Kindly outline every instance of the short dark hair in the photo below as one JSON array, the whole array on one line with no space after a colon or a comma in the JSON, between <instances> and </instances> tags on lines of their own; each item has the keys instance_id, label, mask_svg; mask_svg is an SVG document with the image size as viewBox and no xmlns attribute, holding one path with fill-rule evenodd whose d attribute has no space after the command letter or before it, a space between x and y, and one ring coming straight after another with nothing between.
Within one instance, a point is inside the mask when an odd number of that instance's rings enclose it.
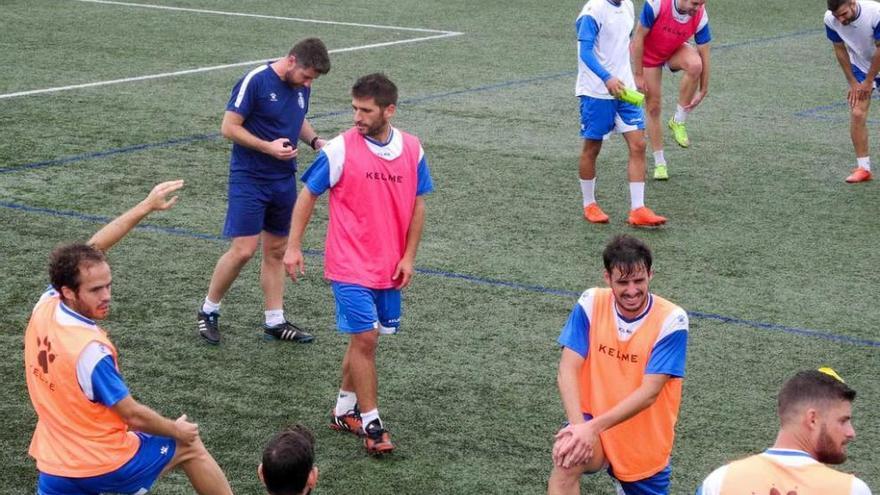
<instances>
[{"instance_id":1,"label":"short dark hair","mask_svg":"<svg viewBox=\"0 0 880 495\"><path fill-rule=\"evenodd\" d=\"M296 57L296 64L303 68L312 68L320 74L327 74L331 68L329 56L326 46L319 38L306 38L294 45L288 55L292 55Z\"/></svg>"},{"instance_id":2,"label":"short dark hair","mask_svg":"<svg viewBox=\"0 0 880 495\"><path fill-rule=\"evenodd\" d=\"M849 3L853 0L827 0L827 6L828 10L832 12L832 14L836 12L839 8L845 4Z\"/></svg>"},{"instance_id":3,"label":"short dark hair","mask_svg":"<svg viewBox=\"0 0 880 495\"><path fill-rule=\"evenodd\" d=\"M387 107L392 104L396 105L398 100L398 91L396 86L384 73L375 73L363 76L357 80L351 90L352 97L358 99L369 98L373 98L377 105L382 108Z\"/></svg>"},{"instance_id":4,"label":"short dark hair","mask_svg":"<svg viewBox=\"0 0 880 495\"><path fill-rule=\"evenodd\" d=\"M49 263L49 274L50 282L55 289L60 292L62 287L67 287L76 292L80 285L80 267L106 262L106 257L104 253L93 246L82 243L72 243L56 247L51 253Z\"/></svg>"},{"instance_id":5,"label":"short dark hair","mask_svg":"<svg viewBox=\"0 0 880 495\"><path fill-rule=\"evenodd\" d=\"M314 436L309 430L300 425L294 425L285 429L273 437L265 447L262 457L262 470L264 482L269 493L273 495L293 495L300 494L306 486L309 475L314 465Z\"/></svg>"},{"instance_id":6,"label":"short dark hair","mask_svg":"<svg viewBox=\"0 0 880 495\"><path fill-rule=\"evenodd\" d=\"M652 266L652 254L650 248L642 241L634 237L624 234L615 236L606 246L603 252L603 259L605 270L610 274L616 267L623 275L628 275L642 267L649 272Z\"/></svg>"},{"instance_id":7,"label":"short dark hair","mask_svg":"<svg viewBox=\"0 0 880 495\"><path fill-rule=\"evenodd\" d=\"M842 381L837 378L818 370L808 370L798 372L784 384L777 397L777 411L780 419L784 422L799 410L800 406L807 404L812 404L835 401L842 401L853 402L856 396L856 392Z\"/></svg>"}]
</instances>

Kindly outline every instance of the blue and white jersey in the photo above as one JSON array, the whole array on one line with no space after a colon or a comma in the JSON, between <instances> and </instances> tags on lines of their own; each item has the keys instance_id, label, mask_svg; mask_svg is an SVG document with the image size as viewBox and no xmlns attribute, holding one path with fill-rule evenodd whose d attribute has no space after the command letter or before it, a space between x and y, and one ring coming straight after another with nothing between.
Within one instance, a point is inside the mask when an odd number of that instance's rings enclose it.
<instances>
[{"instance_id":1,"label":"blue and white jersey","mask_svg":"<svg viewBox=\"0 0 880 495\"><path fill-rule=\"evenodd\" d=\"M651 29L660 11L662 0L646 0L642 12L640 19L640 23L646 28ZM711 32L709 24L709 19L707 10L704 5L703 13L694 36L694 41L699 45L707 43L711 41ZM678 22L684 24L690 21L693 16L679 12L677 8L673 8L672 11L673 18Z\"/></svg>"},{"instance_id":2,"label":"blue and white jersey","mask_svg":"<svg viewBox=\"0 0 880 495\"><path fill-rule=\"evenodd\" d=\"M843 25L836 19L831 11L826 11L824 19L827 38L834 43L845 43L851 64L866 74L869 70L871 61L877 48L876 44L880 39L880 3L869 0L859 0L856 2L858 11L856 19L848 25Z\"/></svg>"},{"instance_id":3,"label":"blue and white jersey","mask_svg":"<svg viewBox=\"0 0 880 495\"><path fill-rule=\"evenodd\" d=\"M612 77L618 78L629 88L635 87L630 61L630 39L635 23L634 8L631 0L622 0L616 3L611 0L589 0L584 6L575 23L578 39L578 72L575 95L606 99L613 99L604 83Z\"/></svg>"},{"instance_id":4,"label":"blue and white jersey","mask_svg":"<svg viewBox=\"0 0 880 495\"><path fill-rule=\"evenodd\" d=\"M808 453L798 450L771 448L758 455L762 456L783 467L800 467L818 464L818 461L812 458ZM727 464L713 471L696 490L696 495L720 495L725 477L731 464ZM850 493L847 495L871 495L871 491L865 482L856 477L853 481ZM843 494L826 494L829 495L845 495Z\"/></svg>"},{"instance_id":5,"label":"blue and white jersey","mask_svg":"<svg viewBox=\"0 0 880 495\"><path fill-rule=\"evenodd\" d=\"M310 87L291 87L277 75L268 62L248 72L233 88L226 110L237 113L244 118L244 128L257 137L266 141L273 141L280 138L287 138L293 146L296 146L309 107ZM233 142L230 164L230 182L240 181L261 183L291 178L296 171L296 160L278 160L271 156Z\"/></svg>"},{"instance_id":6,"label":"blue and white jersey","mask_svg":"<svg viewBox=\"0 0 880 495\"><path fill-rule=\"evenodd\" d=\"M320 195L337 183L342 176L344 167L346 152L345 142L342 133L326 143L301 179L313 194ZM397 158L403 153L403 138L401 133L396 129L392 127L390 136L387 143L379 143L367 137L365 139L369 150L378 157L389 161ZM430 173L425 157L424 151L420 145L418 167L417 188L416 192L417 196L433 192L433 185Z\"/></svg>"},{"instance_id":7,"label":"blue and white jersey","mask_svg":"<svg viewBox=\"0 0 880 495\"><path fill-rule=\"evenodd\" d=\"M689 324L687 313L681 308L677 307L664 321L653 347L644 374L662 374L683 378L685 374L687 339ZM572 310L568 320L562 330L558 342L561 346L569 348L586 359L589 348L590 323L595 289L589 289L583 293ZM629 341L640 327L653 305L653 296L649 294L649 302L644 312L630 321L620 315L615 306L615 314L619 341Z\"/></svg>"}]
</instances>

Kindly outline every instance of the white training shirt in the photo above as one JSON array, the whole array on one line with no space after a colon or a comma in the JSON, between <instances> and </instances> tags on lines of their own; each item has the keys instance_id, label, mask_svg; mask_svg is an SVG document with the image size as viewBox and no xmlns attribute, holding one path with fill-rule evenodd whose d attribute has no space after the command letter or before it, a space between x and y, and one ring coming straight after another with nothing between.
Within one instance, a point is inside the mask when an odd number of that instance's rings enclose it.
<instances>
[{"instance_id":1,"label":"white training shirt","mask_svg":"<svg viewBox=\"0 0 880 495\"><path fill-rule=\"evenodd\" d=\"M598 34L595 41L594 52L600 64L613 76L621 80L627 87L634 88L635 84L630 61L630 39L635 23L633 4L631 0L622 0L619 6L614 4L609 0L588 0L578 17L578 23L585 17L591 17L598 26ZM578 42L578 73L576 87L576 95L608 99L612 98L602 80L586 66L580 55L580 42Z\"/></svg>"},{"instance_id":2,"label":"white training shirt","mask_svg":"<svg viewBox=\"0 0 880 495\"><path fill-rule=\"evenodd\" d=\"M836 42L840 40L845 43L851 64L866 74L869 70L872 59L877 48L875 44L880 26L880 3L870 0L858 0L859 13L856 19L848 25L841 24L833 15L831 11L826 11L824 21L829 39ZM834 38L835 33L838 38Z\"/></svg>"}]
</instances>

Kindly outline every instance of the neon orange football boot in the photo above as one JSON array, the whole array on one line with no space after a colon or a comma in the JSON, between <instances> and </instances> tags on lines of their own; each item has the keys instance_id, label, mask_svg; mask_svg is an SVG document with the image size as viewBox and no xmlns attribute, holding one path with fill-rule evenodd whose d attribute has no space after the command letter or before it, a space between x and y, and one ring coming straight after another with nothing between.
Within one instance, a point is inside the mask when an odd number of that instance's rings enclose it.
<instances>
[{"instance_id":1,"label":"neon orange football boot","mask_svg":"<svg viewBox=\"0 0 880 495\"><path fill-rule=\"evenodd\" d=\"M665 224L667 220L665 217L655 214L652 210L645 206L629 211L628 223L637 227L646 227L659 226Z\"/></svg>"},{"instance_id":2,"label":"neon orange football boot","mask_svg":"<svg viewBox=\"0 0 880 495\"><path fill-rule=\"evenodd\" d=\"M868 170L857 166L845 180L845 182L849 183L853 183L866 182L872 180L872 173Z\"/></svg>"},{"instance_id":3,"label":"neon orange football boot","mask_svg":"<svg viewBox=\"0 0 880 495\"><path fill-rule=\"evenodd\" d=\"M592 223L609 223L609 218L599 206L596 202L593 202L584 207L584 216L586 220Z\"/></svg>"}]
</instances>

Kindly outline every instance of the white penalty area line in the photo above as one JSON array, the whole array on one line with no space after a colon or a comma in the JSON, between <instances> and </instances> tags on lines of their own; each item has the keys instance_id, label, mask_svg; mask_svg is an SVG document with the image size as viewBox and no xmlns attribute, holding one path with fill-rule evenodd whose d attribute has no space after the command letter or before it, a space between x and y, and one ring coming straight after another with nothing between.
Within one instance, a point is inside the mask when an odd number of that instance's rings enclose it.
<instances>
[{"instance_id":1,"label":"white penalty area line","mask_svg":"<svg viewBox=\"0 0 880 495\"><path fill-rule=\"evenodd\" d=\"M143 4L118 2L106 0L73 0L83 2L142 7L239 16L265 18L338 25L435 33L428 36L327 50L331 54L357 51L426 41L459 36L465 34L460 32L413 28L314 20L262 15L214 11ZM273 56L249 61L226 64L132 77L57 87L0 94L0 100L33 95L58 92L133 82L173 77L251 65L260 64L277 57L277 54Z\"/></svg>"}]
</instances>

